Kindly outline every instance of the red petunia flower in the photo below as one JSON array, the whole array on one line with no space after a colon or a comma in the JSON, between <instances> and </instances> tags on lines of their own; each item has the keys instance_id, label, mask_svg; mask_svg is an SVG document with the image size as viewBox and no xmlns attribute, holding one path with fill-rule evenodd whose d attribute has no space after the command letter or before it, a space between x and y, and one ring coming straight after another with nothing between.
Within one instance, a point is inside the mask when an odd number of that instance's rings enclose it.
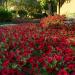
<instances>
[{"instance_id":1,"label":"red petunia flower","mask_svg":"<svg viewBox=\"0 0 75 75\"><path fill-rule=\"evenodd\" d=\"M58 73L57 75L69 75L69 74L65 69L61 69Z\"/></svg>"},{"instance_id":2,"label":"red petunia flower","mask_svg":"<svg viewBox=\"0 0 75 75\"><path fill-rule=\"evenodd\" d=\"M68 67L68 69L73 70L75 71L75 64L69 64Z\"/></svg>"},{"instance_id":3,"label":"red petunia flower","mask_svg":"<svg viewBox=\"0 0 75 75\"><path fill-rule=\"evenodd\" d=\"M7 67L9 65L10 61L9 60L5 60L2 65L3 67Z\"/></svg>"}]
</instances>

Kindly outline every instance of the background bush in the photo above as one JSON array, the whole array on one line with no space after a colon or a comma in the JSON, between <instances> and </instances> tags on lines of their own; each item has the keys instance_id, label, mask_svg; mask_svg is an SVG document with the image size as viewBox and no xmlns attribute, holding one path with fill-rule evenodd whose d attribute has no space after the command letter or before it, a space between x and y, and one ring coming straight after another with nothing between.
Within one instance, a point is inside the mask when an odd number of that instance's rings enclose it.
<instances>
[{"instance_id":1,"label":"background bush","mask_svg":"<svg viewBox=\"0 0 75 75\"><path fill-rule=\"evenodd\" d=\"M12 19L12 13L4 8L0 7L0 22L11 21Z\"/></svg>"},{"instance_id":2,"label":"background bush","mask_svg":"<svg viewBox=\"0 0 75 75\"><path fill-rule=\"evenodd\" d=\"M45 13L35 13L31 14L33 17L34 18L42 18L47 16L47 14Z\"/></svg>"},{"instance_id":3,"label":"background bush","mask_svg":"<svg viewBox=\"0 0 75 75\"><path fill-rule=\"evenodd\" d=\"M27 16L27 12L24 10L19 10L18 13L21 18L26 17Z\"/></svg>"}]
</instances>

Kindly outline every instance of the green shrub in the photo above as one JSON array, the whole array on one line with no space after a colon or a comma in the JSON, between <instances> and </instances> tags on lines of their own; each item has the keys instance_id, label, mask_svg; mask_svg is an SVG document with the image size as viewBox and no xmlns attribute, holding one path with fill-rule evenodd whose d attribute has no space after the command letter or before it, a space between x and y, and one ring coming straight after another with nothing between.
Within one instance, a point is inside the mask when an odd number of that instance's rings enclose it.
<instances>
[{"instance_id":1,"label":"green shrub","mask_svg":"<svg viewBox=\"0 0 75 75\"><path fill-rule=\"evenodd\" d=\"M27 11L23 10L19 10L18 13L21 18L28 16L27 15Z\"/></svg>"},{"instance_id":2,"label":"green shrub","mask_svg":"<svg viewBox=\"0 0 75 75\"><path fill-rule=\"evenodd\" d=\"M42 18L47 16L47 14L45 13L41 14L43 13L34 13L31 15L35 18Z\"/></svg>"},{"instance_id":3,"label":"green shrub","mask_svg":"<svg viewBox=\"0 0 75 75\"><path fill-rule=\"evenodd\" d=\"M12 13L9 11L1 7L0 8L0 22L2 22L11 21L12 19Z\"/></svg>"}]
</instances>

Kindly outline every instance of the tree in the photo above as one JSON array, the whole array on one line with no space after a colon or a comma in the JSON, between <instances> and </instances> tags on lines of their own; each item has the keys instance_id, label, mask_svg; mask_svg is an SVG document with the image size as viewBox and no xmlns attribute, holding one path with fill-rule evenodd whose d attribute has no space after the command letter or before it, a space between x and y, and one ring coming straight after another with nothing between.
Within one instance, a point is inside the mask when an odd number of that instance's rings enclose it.
<instances>
[{"instance_id":1,"label":"tree","mask_svg":"<svg viewBox=\"0 0 75 75\"><path fill-rule=\"evenodd\" d=\"M24 5L25 11L26 9L29 15L36 13L37 13L40 8L40 6L39 2L36 1L38 0L24 0Z\"/></svg>"},{"instance_id":2,"label":"tree","mask_svg":"<svg viewBox=\"0 0 75 75\"><path fill-rule=\"evenodd\" d=\"M47 10L48 10L48 14L51 15L55 14L53 13L56 12L57 4L57 0L39 0L40 4L42 8L42 9Z\"/></svg>"},{"instance_id":3,"label":"tree","mask_svg":"<svg viewBox=\"0 0 75 75\"><path fill-rule=\"evenodd\" d=\"M67 1L71 1L69 0L56 0L57 2L57 13L60 14L60 9L64 2Z\"/></svg>"},{"instance_id":4,"label":"tree","mask_svg":"<svg viewBox=\"0 0 75 75\"><path fill-rule=\"evenodd\" d=\"M39 3L42 11L44 11L46 14L46 10L48 10L48 5L47 0L38 0Z\"/></svg>"}]
</instances>

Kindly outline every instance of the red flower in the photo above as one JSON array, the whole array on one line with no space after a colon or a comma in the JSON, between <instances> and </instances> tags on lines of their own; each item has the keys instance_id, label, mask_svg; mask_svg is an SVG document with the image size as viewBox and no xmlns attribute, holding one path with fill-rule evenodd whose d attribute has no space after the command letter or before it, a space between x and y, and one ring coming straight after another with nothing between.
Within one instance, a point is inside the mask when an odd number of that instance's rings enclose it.
<instances>
[{"instance_id":1,"label":"red flower","mask_svg":"<svg viewBox=\"0 0 75 75\"><path fill-rule=\"evenodd\" d=\"M61 69L58 73L57 75L69 75L67 71L65 69Z\"/></svg>"},{"instance_id":2,"label":"red flower","mask_svg":"<svg viewBox=\"0 0 75 75\"><path fill-rule=\"evenodd\" d=\"M9 69L2 69L1 71L1 75L9 75Z\"/></svg>"},{"instance_id":3,"label":"red flower","mask_svg":"<svg viewBox=\"0 0 75 75\"><path fill-rule=\"evenodd\" d=\"M9 60L5 60L2 65L3 67L7 67L9 64Z\"/></svg>"},{"instance_id":4,"label":"red flower","mask_svg":"<svg viewBox=\"0 0 75 75\"><path fill-rule=\"evenodd\" d=\"M50 64L53 60L52 57L47 57L48 64L49 62Z\"/></svg>"},{"instance_id":5,"label":"red flower","mask_svg":"<svg viewBox=\"0 0 75 75\"><path fill-rule=\"evenodd\" d=\"M68 69L73 70L75 71L75 64L69 64L68 67Z\"/></svg>"},{"instance_id":6,"label":"red flower","mask_svg":"<svg viewBox=\"0 0 75 75\"><path fill-rule=\"evenodd\" d=\"M46 53L48 55L50 55L51 51L52 50L46 50L45 54Z\"/></svg>"},{"instance_id":7,"label":"red flower","mask_svg":"<svg viewBox=\"0 0 75 75\"><path fill-rule=\"evenodd\" d=\"M16 69L9 69L9 74L7 75L20 75L20 72Z\"/></svg>"},{"instance_id":8,"label":"red flower","mask_svg":"<svg viewBox=\"0 0 75 75\"><path fill-rule=\"evenodd\" d=\"M2 42L6 43L4 42L6 42L6 38L4 38L6 37L2 38Z\"/></svg>"},{"instance_id":9,"label":"red flower","mask_svg":"<svg viewBox=\"0 0 75 75\"><path fill-rule=\"evenodd\" d=\"M62 56L60 55L56 55L55 53L54 58L55 59L58 61L61 61L62 60Z\"/></svg>"},{"instance_id":10,"label":"red flower","mask_svg":"<svg viewBox=\"0 0 75 75\"><path fill-rule=\"evenodd\" d=\"M22 53L21 52L21 51L17 49L16 52L18 54Z\"/></svg>"},{"instance_id":11,"label":"red flower","mask_svg":"<svg viewBox=\"0 0 75 75\"><path fill-rule=\"evenodd\" d=\"M27 61L32 64L33 64L34 60L34 58L32 57L27 60Z\"/></svg>"},{"instance_id":12,"label":"red flower","mask_svg":"<svg viewBox=\"0 0 75 75\"><path fill-rule=\"evenodd\" d=\"M67 55L72 55L73 54L73 50L69 48L67 49L63 52Z\"/></svg>"},{"instance_id":13,"label":"red flower","mask_svg":"<svg viewBox=\"0 0 75 75\"><path fill-rule=\"evenodd\" d=\"M42 63L43 61L44 63L44 57L43 59L42 57L38 59L38 62Z\"/></svg>"},{"instance_id":14,"label":"red flower","mask_svg":"<svg viewBox=\"0 0 75 75\"><path fill-rule=\"evenodd\" d=\"M73 59L74 58L70 56L66 56L64 59L65 62L71 62Z\"/></svg>"},{"instance_id":15,"label":"red flower","mask_svg":"<svg viewBox=\"0 0 75 75\"><path fill-rule=\"evenodd\" d=\"M63 50L59 47L56 47L57 52L58 51L59 51Z\"/></svg>"},{"instance_id":16,"label":"red flower","mask_svg":"<svg viewBox=\"0 0 75 75\"><path fill-rule=\"evenodd\" d=\"M38 49L43 49L44 47L44 43L40 44Z\"/></svg>"},{"instance_id":17,"label":"red flower","mask_svg":"<svg viewBox=\"0 0 75 75\"><path fill-rule=\"evenodd\" d=\"M49 67L46 67L47 72L49 73L53 71L53 69Z\"/></svg>"},{"instance_id":18,"label":"red flower","mask_svg":"<svg viewBox=\"0 0 75 75\"><path fill-rule=\"evenodd\" d=\"M18 61L18 64L20 67L23 66L24 62L22 61Z\"/></svg>"}]
</instances>

